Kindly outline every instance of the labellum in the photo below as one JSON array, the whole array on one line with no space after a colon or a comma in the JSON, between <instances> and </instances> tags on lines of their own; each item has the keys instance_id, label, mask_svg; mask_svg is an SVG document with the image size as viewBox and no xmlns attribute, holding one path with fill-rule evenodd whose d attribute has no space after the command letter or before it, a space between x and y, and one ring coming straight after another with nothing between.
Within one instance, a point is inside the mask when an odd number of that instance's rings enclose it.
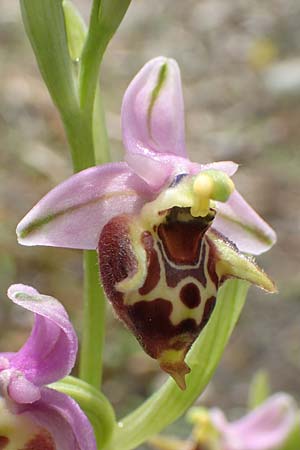
<instances>
[{"instance_id":1,"label":"labellum","mask_svg":"<svg viewBox=\"0 0 300 450\"><path fill-rule=\"evenodd\" d=\"M18 449L19 450L54 450L57 448L55 443L49 432L36 424L25 415L20 415L12 414L7 408L4 399L0 396L0 450Z\"/></svg>"},{"instance_id":2,"label":"labellum","mask_svg":"<svg viewBox=\"0 0 300 450\"><path fill-rule=\"evenodd\" d=\"M118 316L134 334L146 352L153 358L157 359L162 369L171 375L181 389L185 389L185 375L191 372L184 359L189 349L209 320L215 306L218 288L229 278L235 277L247 280L269 291L274 291L274 285L252 260L239 252L235 245L211 228L216 214L215 204L212 200L214 190L218 192L218 200L223 200L225 190L225 200L229 197L233 184L226 175L210 171L197 177L185 176L177 176L169 188L164 191L152 202L145 204L138 216L122 214L113 218L103 228L98 245L100 268L104 289ZM216 189L210 189L207 196L207 180L213 182Z\"/></svg>"}]
</instances>

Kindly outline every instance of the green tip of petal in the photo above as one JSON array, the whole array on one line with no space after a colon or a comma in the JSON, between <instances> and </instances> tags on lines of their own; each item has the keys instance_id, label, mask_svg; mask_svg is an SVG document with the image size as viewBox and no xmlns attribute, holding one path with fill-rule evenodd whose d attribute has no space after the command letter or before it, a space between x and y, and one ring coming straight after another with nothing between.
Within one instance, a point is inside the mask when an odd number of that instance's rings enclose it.
<instances>
[{"instance_id":1,"label":"green tip of petal","mask_svg":"<svg viewBox=\"0 0 300 450\"><path fill-rule=\"evenodd\" d=\"M239 252L235 246L213 231L209 231L209 237L215 246L217 254L219 260L217 264L217 270L219 277L224 279L232 277L247 281L270 293L276 293L277 289L275 284L270 278L256 263L254 259L246 256Z\"/></svg>"},{"instance_id":2,"label":"green tip of petal","mask_svg":"<svg viewBox=\"0 0 300 450\"><path fill-rule=\"evenodd\" d=\"M17 235L18 243L26 245L27 243L26 238L30 237L31 234L38 230L42 227L46 225L50 222L55 218L62 214L63 213L57 213L55 214L50 214L46 216L33 221L25 226L18 226L16 231Z\"/></svg>"}]
</instances>

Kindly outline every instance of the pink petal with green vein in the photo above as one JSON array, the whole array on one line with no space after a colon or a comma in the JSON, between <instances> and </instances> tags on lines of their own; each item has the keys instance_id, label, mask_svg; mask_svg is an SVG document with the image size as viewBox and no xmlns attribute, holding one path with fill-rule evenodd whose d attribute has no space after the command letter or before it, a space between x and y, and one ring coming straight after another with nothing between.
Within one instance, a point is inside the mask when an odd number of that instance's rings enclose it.
<instances>
[{"instance_id":1,"label":"pink petal with green vein","mask_svg":"<svg viewBox=\"0 0 300 450\"><path fill-rule=\"evenodd\" d=\"M64 308L55 298L41 294L32 287L19 284L11 286L8 291L8 297L16 304L34 313L35 317L34 325L31 334L21 349L16 353L9 357L10 369L16 372L11 374L9 388L11 393L15 393L14 398L18 403L28 402L28 390L32 389L31 383L37 386L54 382L69 374L75 363L77 351L77 337L72 325ZM17 374L22 374L21 379ZM26 389L26 382L28 385Z\"/></svg>"},{"instance_id":2,"label":"pink petal with green vein","mask_svg":"<svg viewBox=\"0 0 300 450\"><path fill-rule=\"evenodd\" d=\"M24 245L43 245L83 249L96 249L102 228L112 217L122 213L133 213L138 212L145 201L152 199L153 194L150 188L137 176L131 170L126 163L112 163L87 169L74 175L48 193L22 220L17 227L18 242Z\"/></svg>"},{"instance_id":3,"label":"pink petal with green vein","mask_svg":"<svg viewBox=\"0 0 300 450\"><path fill-rule=\"evenodd\" d=\"M226 203L218 203L217 211L218 211L217 215L212 226L230 240L236 244L240 251L252 254L260 254L270 249L276 242L276 233L250 206L237 191L234 191Z\"/></svg>"},{"instance_id":4,"label":"pink petal with green vein","mask_svg":"<svg viewBox=\"0 0 300 450\"><path fill-rule=\"evenodd\" d=\"M179 156L186 157L184 125L184 111L180 72L179 68L175 60L162 57L158 57L148 62L138 73L132 81L126 91L124 96L121 113L122 117L122 121L123 141L128 153L138 151L142 153L147 150L159 153L172 154Z\"/></svg>"}]
</instances>

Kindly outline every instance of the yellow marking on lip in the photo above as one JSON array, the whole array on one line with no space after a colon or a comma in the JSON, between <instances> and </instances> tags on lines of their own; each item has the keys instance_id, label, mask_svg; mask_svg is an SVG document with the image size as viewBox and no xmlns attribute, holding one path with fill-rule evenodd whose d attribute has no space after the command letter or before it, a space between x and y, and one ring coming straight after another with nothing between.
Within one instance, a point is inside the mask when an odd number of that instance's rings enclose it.
<instances>
[{"instance_id":1,"label":"yellow marking on lip","mask_svg":"<svg viewBox=\"0 0 300 450\"><path fill-rule=\"evenodd\" d=\"M39 431L39 427L25 415L12 414L7 407L6 402L4 398L0 398L0 435L4 437L8 438L9 442L6 444L5 449L9 450L13 450L19 448L25 448L26 443L29 442L32 437Z\"/></svg>"},{"instance_id":2,"label":"yellow marking on lip","mask_svg":"<svg viewBox=\"0 0 300 450\"><path fill-rule=\"evenodd\" d=\"M135 273L130 275L123 280L117 283L115 287L117 291L124 293L131 293L132 291L136 291L143 286L147 276L147 255L145 249L141 243L142 235L144 230L142 226L136 221L130 227L130 240L133 251L137 261L137 269ZM126 302L126 296L125 298L125 304Z\"/></svg>"},{"instance_id":3,"label":"yellow marking on lip","mask_svg":"<svg viewBox=\"0 0 300 450\"><path fill-rule=\"evenodd\" d=\"M161 368L166 372L171 375L181 390L185 390L186 388L185 376L190 372L190 369L184 360L186 353L186 349L179 350L171 349L167 349L162 352L158 359Z\"/></svg>"}]
</instances>

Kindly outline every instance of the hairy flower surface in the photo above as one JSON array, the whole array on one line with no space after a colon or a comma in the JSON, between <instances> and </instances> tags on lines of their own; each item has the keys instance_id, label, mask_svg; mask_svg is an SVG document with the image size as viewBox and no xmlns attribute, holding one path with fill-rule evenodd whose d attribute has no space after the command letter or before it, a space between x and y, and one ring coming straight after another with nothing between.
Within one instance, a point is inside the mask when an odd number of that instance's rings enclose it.
<instances>
[{"instance_id":1,"label":"hairy flower surface","mask_svg":"<svg viewBox=\"0 0 300 450\"><path fill-rule=\"evenodd\" d=\"M8 291L8 296L16 304L34 313L35 317L34 325L30 336L22 348L16 353L0 353L0 450L96 450L96 444L92 427L85 415L74 400L64 394L45 386L50 383L54 382L69 374L75 362L77 350L77 338L74 330L63 307L56 299L41 294L31 287L22 285L12 285Z\"/></svg>"},{"instance_id":2,"label":"hairy flower surface","mask_svg":"<svg viewBox=\"0 0 300 450\"><path fill-rule=\"evenodd\" d=\"M17 228L19 242L25 245L46 245L85 249L98 249L101 275L105 291L119 317L133 332L147 353L158 360L162 368L174 377L180 388L185 386L184 375L190 371L184 360L186 353L209 319L215 305L217 290L226 279L233 277L247 280L270 292L275 290L274 284L246 253L259 254L269 249L276 240L275 232L260 218L235 189L231 177L237 169L237 164L227 161L203 165L191 162L187 156L185 146L183 100L179 68L175 60L159 57L147 63L130 84L125 94L122 109L123 140L126 151L125 162L107 164L85 170L73 176L52 190L26 215Z\"/></svg>"}]
</instances>

